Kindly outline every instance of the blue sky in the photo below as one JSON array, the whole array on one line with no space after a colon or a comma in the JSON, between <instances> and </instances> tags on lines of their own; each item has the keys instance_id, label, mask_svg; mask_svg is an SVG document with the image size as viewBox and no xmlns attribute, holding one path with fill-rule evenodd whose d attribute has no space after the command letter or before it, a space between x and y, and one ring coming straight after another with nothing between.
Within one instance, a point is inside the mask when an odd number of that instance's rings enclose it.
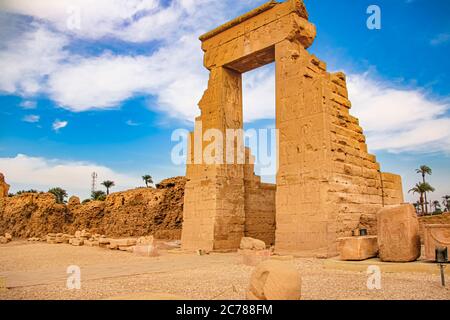
<instances>
[{"instance_id":1,"label":"blue sky","mask_svg":"<svg viewBox=\"0 0 450 320\"><path fill-rule=\"evenodd\" d=\"M150 0L108 1L67 0L55 1L4 0L0 5L0 167L14 191L31 188L45 190L53 186L61 186L73 194L89 197L90 171L98 171L100 180L112 179L117 182L116 190L142 185L141 175L149 173L158 181L167 177L184 174L185 167L172 164L170 155L172 147L171 134L177 128L191 129L198 110L196 105L207 85L207 72L202 66L202 53L198 39L200 34L261 4L266 1L181 0L165 1ZM317 37L310 51L326 62L330 71L342 70L347 73L352 113L360 118L372 153L376 154L383 170L402 174L404 181L404 189L408 190L419 178L413 170L423 163L434 169L429 182L437 188L433 200L450 193L450 62L448 58L450 51L450 3L445 0L397 0L353 1L305 0L312 21L317 27ZM247 128L263 128L274 125L274 89L273 66L270 65L244 75L244 110ZM366 8L373 3L381 7L381 30L368 30Z\"/></svg>"}]
</instances>

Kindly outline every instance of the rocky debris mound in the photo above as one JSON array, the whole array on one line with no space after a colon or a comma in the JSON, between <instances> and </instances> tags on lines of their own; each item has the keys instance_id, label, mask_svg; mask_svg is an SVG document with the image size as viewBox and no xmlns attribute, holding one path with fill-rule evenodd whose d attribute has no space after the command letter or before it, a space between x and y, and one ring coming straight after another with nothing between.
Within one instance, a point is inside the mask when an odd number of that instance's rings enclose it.
<instances>
[{"instance_id":1,"label":"rocky debris mound","mask_svg":"<svg viewBox=\"0 0 450 320\"><path fill-rule=\"evenodd\" d=\"M54 235L49 241L62 241L56 234L74 234L78 230L88 229L94 235L107 234L111 237L136 237L151 234L160 239L180 239L181 233L185 180L185 177L176 177L161 181L156 188L140 188L111 194L103 201L90 201L83 204L78 197L71 197L67 205L57 204L54 195L47 193L26 193L12 197L0 198L0 233L8 231L17 238L42 238L54 232ZM98 240L76 238L75 243L94 241ZM67 241L66 236L63 241Z\"/></svg>"},{"instance_id":2,"label":"rocky debris mound","mask_svg":"<svg viewBox=\"0 0 450 320\"><path fill-rule=\"evenodd\" d=\"M42 237L52 232L56 233L63 232L64 227L69 221L69 214L65 205L57 204L54 195L47 193L25 193L17 196L0 199L0 233L8 231L14 236L19 238Z\"/></svg>"},{"instance_id":3,"label":"rocky debris mound","mask_svg":"<svg viewBox=\"0 0 450 320\"><path fill-rule=\"evenodd\" d=\"M157 238L176 239L180 238L181 234L185 179L184 177L177 177L164 180L154 188L139 188L122 192L114 193L108 196L105 201L91 201L85 204L74 205L69 208L73 220L70 226L72 231L82 228L87 228L101 234L107 234L112 237L141 236L154 233Z\"/></svg>"},{"instance_id":4,"label":"rocky debris mound","mask_svg":"<svg viewBox=\"0 0 450 320\"><path fill-rule=\"evenodd\" d=\"M159 256L159 250L169 250L181 248L181 244L179 240L169 241L156 241L153 236L144 236L137 238L109 238L104 235L94 234L86 230L78 231L77 230L74 235L59 233L49 233L43 238L32 237L27 240L30 241L41 241L46 242L49 244L69 244L73 246L84 246L97 247L130 252L140 256L152 257Z\"/></svg>"},{"instance_id":5,"label":"rocky debris mound","mask_svg":"<svg viewBox=\"0 0 450 320\"><path fill-rule=\"evenodd\" d=\"M12 241L12 235L9 233L5 233L4 236L0 236L0 244L5 244L11 241Z\"/></svg>"},{"instance_id":6,"label":"rocky debris mound","mask_svg":"<svg viewBox=\"0 0 450 320\"><path fill-rule=\"evenodd\" d=\"M286 261L269 259L259 264L255 269L251 276L249 288L247 292L247 299L252 300L300 300L301 296L301 275L292 261Z\"/></svg>"},{"instance_id":7,"label":"rocky debris mound","mask_svg":"<svg viewBox=\"0 0 450 320\"><path fill-rule=\"evenodd\" d=\"M1 172L0 175L0 198L4 198L8 196L9 188L10 187L5 181L4 175Z\"/></svg>"}]
</instances>

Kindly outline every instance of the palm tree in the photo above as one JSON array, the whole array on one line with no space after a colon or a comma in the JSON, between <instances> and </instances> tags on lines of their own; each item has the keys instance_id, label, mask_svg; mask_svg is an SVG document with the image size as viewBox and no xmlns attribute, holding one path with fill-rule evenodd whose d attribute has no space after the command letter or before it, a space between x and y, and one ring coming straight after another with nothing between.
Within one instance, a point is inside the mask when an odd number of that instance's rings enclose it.
<instances>
[{"instance_id":1,"label":"palm tree","mask_svg":"<svg viewBox=\"0 0 450 320\"><path fill-rule=\"evenodd\" d=\"M442 203L444 206L445 211L450 211L450 195L446 195L442 197L444 199Z\"/></svg>"},{"instance_id":2,"label":"palm tree","mask_svg":"<svg viewBox=\"0 0 450 320\"><path fill-rule=\"evenodd\" d=\"M104 191L100 191L101 190L97 191L92 191L91 196L91 198L92 200L103 201L106 199L106 193Z\"/></svg>"},{"instance_id":3,"label":"palm tree","mask_svg":"<svg viewBox=\"0 0 450 320\"><path fill-rule=\"evenodd\" d=\"M48 190L48 192L54 195L57 203L62 204L66 202L65 198L69 195L67 193L64 189L57 187L56 188L52 188Z\"/></svg>"},{"instance_id":4,"label":"palm tree","mask_svg":"<svg viewBox=\"0 0 450 320\"><path fill-rule=\"evenodd\" d=\"M113 181L107 180L101 183L104 187L105 187L107 191L106 190L106 195L109 195L109 189L114 186L115 186L115 183Z\"/></svg>"},{"instance_id":5,"label":"palm tree","mask_svg":"<svg viewBox=\"0 0 450 320\"><path fill-rule=\"evenodd\" d=\"M435 214L438 210L439 209L441 208L440 203L438 200L436 200L432 202L432 206L434 207L434 212Z\"/></svg>"},{"instance_id":6,"label":"palm tree","mask_svg":"<svg viewBox=\"0 0 450 320\"><path fill-rule=\"evenodd\" d=\"M421 206L422 212L422 213L425 212L424 209L424 194L427 192L434 192L435 190L432 186L425 182L426 183L421 182L423 183L417 183L414 188L410 189L408 192L418 193L420 195L419 202Z\"/></svg>"},{"instance_id":7,"label":"palm tree","mask_svg":"<svg viewBox=\"0 0 450 320\"><path fill-rule=\"evenodd\" d=\"M416 169L416 173L418 173L422 175L422 182L425 183L426 183L425 176L426 174L431 175L432 173L432 169L429 167L425 165L423 165L418 168L420 169ZM424 195L426 214L428 213L428 209L427 204L428 204L427 199L427 194L425 191Z\"/></svg>"},{"instance_id":8,"label":"palm tree","mask_svg":"<svg viewBox=\"0 0 450 320\"><path fill-rule=\"evenodd\" d=\"M149 184L153 184L153 181L151 176L149 175L146 175L142 176L142 178L144 181L146 185L146 187L149 187Z\"/></svg>"}]
</instances>

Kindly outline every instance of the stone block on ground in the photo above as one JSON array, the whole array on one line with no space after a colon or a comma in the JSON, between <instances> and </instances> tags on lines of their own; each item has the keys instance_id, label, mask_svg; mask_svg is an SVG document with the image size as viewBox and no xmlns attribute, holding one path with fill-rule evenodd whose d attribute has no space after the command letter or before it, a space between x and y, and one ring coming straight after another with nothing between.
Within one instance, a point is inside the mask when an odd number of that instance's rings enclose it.
<instances>
[{"instance_id":1,"label":"stone block on ground","mask_svg":"<svg viewBox=\"0 0 450 320\"><path fill-rule=\"evenodd\" d=\"M243 237L241 240L240 245L240 249L245 250L262 250L266 249L266 245L265 245L264 241L256 239L249 237Z\"/></svg>"},{"instance_id":2,"label":"stone block on ground","mask_svg":"<svg viewBox=\"0 0 450 320\"><path fill-rule=\"evenodd\" d=\"M99 246L99 242L95 240L84 240L84 245L92 247L95 246Z\"/></svg>"},{"instance_id":3,"label":"stone block on ground","mask_svg":"<svg viewBox=\"0 0 450 320\"><path fill-rule=\"evenodd\" d=\"M141 236L143 237L139 237L136 241L136 244L143 245L153 245L154 243L154 237L152 236Z\"/></svg>"},{"instance_id":4,"label":"stone block on ground","mask_svg":"<svg viewBox=\"0 0 450 320\"><path fill-rule=\"evenodd\" d=\"M118 248L117 249L121 251L132 252L133 252L133 250L134 246L130 245L132 246L118 246Z\"/></svg>"},{"instance_id":5,"label":"stone block on ground","mask_svg":"<svg viewBox=\"0 0 450 320\"><path fill-rule=\"evenodd\" d=\"M84 244L84 240L82 239L77 238L73 238L72 240L71 238L71 245L76 246L83 246Z\"/></svg>"},{"instance_id":6,"label":"stone block on ground","mask_svg":"<svg viewBox=\"0 0 450 320\"><path fill-rule=\"evenodd\" d=\"M271 251L267 249L263 250L251 250L248 249L244 250L238 250L238 254L241 258L242 263L249 266L256 266L262 262L270 258L271 256Z\"/></svg>"},{"instance_id":7,"label":"stone block on ground","mask_svg":"<svg viewBox=\"0 0 450 320\"><path fill-rule=\"evenodd\" d=\"M301 276L295 265L292 261L283 261L270 259L261 263L256 267L251 276L250 283L247 293L247 299L252 300L300 300L301 296Z\"/></svg>"},{"instance_id":8,"label":"stone block on ground","mask_svg":"<svg viewBox=\"0 0 450 320\"><path fill-rule=\"evenodd\" d=\"M435 251L437 247L442 248L447 248L448 253L450 256L450 224L429 224L424 226L424 237L425 255L425 259L431 261L435 261Z\"/></svg>"},{"instance_id":9,"label":"stone block on ground","mask_svg":"<svg viewBox=\"0 0 450 320\"><path fill-rule=\"evenodd\" d=\"M379 251L379 256L382 261L391 262L407 262L414 261L419 258L421 249L419 233L419 225L415 209L411 204L404 204L400 205L385 207L378 211L377 216L378 243Z\"/></svg>"},{"instance_id":10,"label":"stone block on ground","mask_svg":"<svg viewBox=\"0 0 450 320\"><path fill-rule=\"evenodd\" d=\"M9 242L6 238L7 237L1 236L0 237L0 244L5 244Z\"/></svg>"},{"instance_id":11,"label":"stone block on ground","mask_svg":"<svg viewBox=\"0 0 450 320\"><path fill-rule=\"evenodd\" d=\"M375 257L376 257L378 253L378 249L377 236L359 236L355 237L349 237L339 238L340 259L343 260L356 261L360 261Z\"/></svg>"},{"instance_id":12,"label":"stone block on ground","mask_svg":"<svg viewBox=\"0 0 450 320\"><path fill-rule=\"evenodd\" d=\"M133 253L136 255L141 256L152 257L159 256L158 250L157 249L155 245L138 244L133 247Z\"/></svg>"},{"instance_id":13,"label":"stone block on ground","mask_svg":"<svg viewBox=\"0 0 450 320\"><path fill-rule=\"evenodd\" d=\"M132 246L136 244L136 239L130 238L125 238L123 239L109 239L110 244L110 248L125 247Z\"/></svg>"}]
</instances>

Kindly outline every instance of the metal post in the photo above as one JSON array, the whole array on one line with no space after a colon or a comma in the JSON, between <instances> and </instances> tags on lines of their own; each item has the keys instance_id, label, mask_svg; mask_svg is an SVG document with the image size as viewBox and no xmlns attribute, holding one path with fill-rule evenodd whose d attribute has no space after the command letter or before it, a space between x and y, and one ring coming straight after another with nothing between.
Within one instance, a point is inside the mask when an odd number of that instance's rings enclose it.
<instances>
[{"instance_id":1,"label":"metal post","mask_svg":"<svg viewBox=\"0 0 450 320\"><path fill-rule=\"evenodd\" d=\"M440 265L441 281L442 286L445 287L445 271L444 273L445 265L443 264L438 264Z\"/></svg>"}]
</instances>

